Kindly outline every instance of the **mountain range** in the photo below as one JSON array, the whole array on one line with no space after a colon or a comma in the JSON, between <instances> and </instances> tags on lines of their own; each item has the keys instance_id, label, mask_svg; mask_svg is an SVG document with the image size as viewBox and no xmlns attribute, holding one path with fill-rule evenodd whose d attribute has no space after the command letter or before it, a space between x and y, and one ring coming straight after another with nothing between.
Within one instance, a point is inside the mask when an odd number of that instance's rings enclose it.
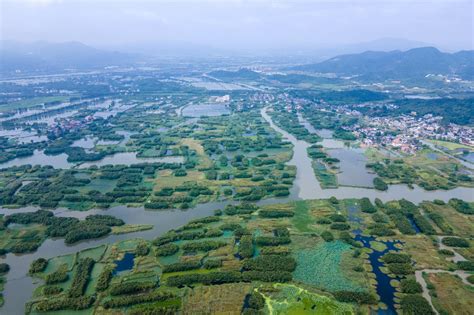
<instances>
[{"instance_id":1,"label":"mountain range","mask_svg":"<svg viewBox=\"0 0 474 315\"><path fill-rule=\"evenodd\" d=\"M394 79L421 78L430 74L457 75L462 78L472 80L474 77L474 51L462 51L455 53L444 53L433 47L424 47L411 49L407 51L401 51L397 50L388 52L372 51L367 51L362 53L342 55L331 58L323 62L292 67L291 70L324 73L333 73L343 76L356 76L363 79Z\"/></svg>"},{"instance_id":2,"label":"mountain range","mask_svg":"<svg viewBox=\"0 0 474 315\"><path fill-rule=\"evenodd\" d=\"M40 41L29 43L25 43L13 41L0 41L0 72L5 73L23 71L31 72L52 71L62 71L65 69L76 69L80 70L101 68L111 66L132 64L136 60L136 55L97 49L78 42L53 43L44 41Z\"/></svg>"},{"instance_id":3,"label":"mountain range","mask_svg":"<svg viewBox=\"0 0 474 315\"><path fill-rule=\"evenodd\" d=\"M171 45L162 45L158 43L148 46L146 50L126 50L127 53L103 49L97 49L79 42L54 43L43 41L28 43L12 41L0 41L0 73L6 75L19 72L26 73L62 72L66 70L81 70L100 69L113 66L132 66L144 61L150 61L149 56L172 56L174 50L186 51L187 57L201 55L206 51L206 47ZM407 50L377 51L367 51L360 53L345 54L330 58L321 62L316 62L285 68L285 70L336 74L340 76L356 76L360 79L374 80L395 79L414 79L422 78L429 74L457 75L462 78L470 80L474 79L474 50L452 53L442 52L433 47L422 47ZM345 47L346 51L357 51L366 47L385 49L398 45L403 48L416 46L422 43L403 40L386 39ZM225 80L236 79L255 79L260 75L251 71L242 71L235 73L212 73L217 77Z\"/></svg>"}]
</instances>

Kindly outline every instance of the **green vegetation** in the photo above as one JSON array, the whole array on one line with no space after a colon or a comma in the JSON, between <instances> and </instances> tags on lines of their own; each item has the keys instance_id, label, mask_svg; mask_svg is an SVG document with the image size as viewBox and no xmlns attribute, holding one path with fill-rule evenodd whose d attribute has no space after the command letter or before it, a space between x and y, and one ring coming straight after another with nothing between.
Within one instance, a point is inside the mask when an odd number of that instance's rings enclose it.
<instances>
[{"instance_id":1,"label":"green vegetation","mask_svg":"<svg viewBox=\"0 0 474 315\"><path fill-rule=\"evenodd\" d=\"M297 264L294 274L294 278L299 281L332 291L361 291L362 288L356 283L345 276L342 267L344 253L350 251L351 246L338 240L333 242L319 244L315 249L306 249L295 253Z\"/></svg>"},{"instance_id":2,"label":"green vegetation","mask_svg":"<svg viewBox=\"0 0 474 315\"><path fill-rule=\"evenodd\" d=\"M400 302L401 308L405 314L421 315L425 315L435 314L432 309L430 305L421 295L414 294L410 294L403 297Z\"/></svg>"},{"instance_id":3,"label":"green vegetation","mask_svg":"<svg viewBox=\"0 0 474 315\"><path fill-rule=\"evenodd\" d=\"M111 226L120 226L125 223L121 220L108 215L93 215L87 216L82 222L78 219L70 217L55 217L51 211L41 210L33 212L16 213L3 218L3 225L6 227L3 232L5 236L2 246L6 252L21 253L35 251L47 237L64 237L65 243L70 244L83 240L96 238L107 235L111 232ZM26 233L18 233L16 229L12 230L9 227L10 224L20 224L25 226Z\"/></svg>"},{"instance_id":4,"label":"green vegetation","mask_svg":"<svg viewBox=\"0 0 474 315\"><path fill-rule=\"evenodd\" d=\"M464 239L456 237L445 237L442 239L442 243L447 246L454 247L470 247L470 245L468 241Z\"/></svg>"},{"instance_id":5,"label":"green vegetation","mask_svg":"<svg viewBox=\"0 0 474 315\"><path fill-rule=\"evenodd\" d=\"M34 260L30 265L29 273L32 274L44 271L46 268L48 264L48 262L46 259L42 258L37 258L39 259Z\"/></svg>"}]
</instances>

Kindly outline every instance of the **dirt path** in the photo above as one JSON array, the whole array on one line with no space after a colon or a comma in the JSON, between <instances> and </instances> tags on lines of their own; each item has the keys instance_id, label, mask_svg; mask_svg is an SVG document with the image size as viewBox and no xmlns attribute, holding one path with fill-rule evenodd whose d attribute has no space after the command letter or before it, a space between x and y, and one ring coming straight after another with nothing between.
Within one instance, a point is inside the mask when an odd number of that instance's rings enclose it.
<instances>
[{"instance_id":1,"label":"dirt path","mask_svg":"<svg viewBox=\"0 0 474 315\"><path fill-rule=\"evenodd\" d=\"M429 303L436 314L439 315L438 311L437 311L432 302L432 300L428 290L426 281L423 277L423 273L429 274L438 273L446 273L457 276L461 279L464 284L474 287L467 279L470 274L465 271L461 270L451 271L440 269L424 269L415 271L415 277L417 282L421 285L423 290L422 295ZM439 249L446 249L450 250L454 252L454 256L445 258L455 263L459 261L467 261L467 259L457 252L453 247L442 244L442 239L448 236L437 236L438 239Z\"/></svg>"}]
</instances>

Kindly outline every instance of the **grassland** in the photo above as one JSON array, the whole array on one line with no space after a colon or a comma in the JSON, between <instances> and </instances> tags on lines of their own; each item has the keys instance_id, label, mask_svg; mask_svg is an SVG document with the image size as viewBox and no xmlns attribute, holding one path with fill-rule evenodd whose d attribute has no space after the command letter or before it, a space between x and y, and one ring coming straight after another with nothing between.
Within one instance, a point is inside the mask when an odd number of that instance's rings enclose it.
<instances>
[{"instance_id":1,"label":"grassland","mask_svg":"<svg viewBox=\"0 0 474 315\"><path fill-rule=\"evenodd\" d=\"M435 306L440 313L453 314L470 314L474 308L474 287L463 283L460 279L455 276L445 273L433 273L428 275L429 281L433 287L432 294L432 299Z\"/></svg>"}]
</instances>

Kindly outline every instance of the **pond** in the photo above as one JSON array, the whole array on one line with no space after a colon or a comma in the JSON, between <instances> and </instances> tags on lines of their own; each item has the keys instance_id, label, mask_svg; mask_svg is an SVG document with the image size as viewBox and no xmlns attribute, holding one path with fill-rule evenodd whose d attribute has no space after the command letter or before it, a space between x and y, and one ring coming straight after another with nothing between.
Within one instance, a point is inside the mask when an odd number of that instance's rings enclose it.
<instances>
[{"instance_id":1,"label":"pond","mask_svg":"<svg viewBox=\"0 0 474 315\"><path fill-rule=\"evenodd\" d=\"M340 171L337 175L339 185L365 187L373 187L373 179L377 176L371 172L366 168L367 160L366 156L364 155L365 149L345 147L344 148L327 150L328 154L332 157L341 160L338 164Z\"/></svg>"},{"instance_id":2,"label":"pond","mask_svg":"<svg viewBox=\"0 0 474 315\"><path fill-rule=\"evenodd\" d=\"M13 166L18 166L30 164L31 165L39 165L44 166L48 165L53 166L56 168L60 168L65 169L71 168L75 164L67 162L68 154L63 153L56 155L47 155L41 150L35 150L32 156L16 158L7 162L0 164L0 168L7 168Z\"/></svg>"},{"instance_id":3,"label":"pond","mask_svg":"<svg viewBox=\"0 0 474 315\"><path fill-rule=\"evenodd\" d=\"M30 131L19 128L15 128L13 129L0 129L0 137L7 137L7 138L16 140L19 143L23 144L27 143L36 142L46 141L48 140L47 136L43 135L39 135L35 132L34 131Z\"/></svg>"},{"instance_id":4,"label":"pond","mask_svg":"<svg viewBox=\"0 0 474 315\"><path fill-rule=\"evenodd\" d=\"M222 103L213 103L209 104L193 104L189 105L182 109L182 116L192 117L211 116L219 116L231 113L229 109L226 104Z\"/></svg>"},{"instance_id":5,"label":"pond","mask_svg":"<svg viewBox=\"0 0 474 315\"><path fill-rule=\"evenodd\" d=\"M73 142L71 145L71 147L78 147L86 149L91 149L95 147L95 144L97 140L97 138L87 136L84 138L82 138Z\"/></svg>"},{"instance_id":6,"label":"pond","mask_svg":"<svg viewBox=\"0 0 474 315\"><path fill-rule=\"evenodd\" d=\"M127 253L129 252L125 253L122 259L114 261L114 262L116 266L114 270L113 269L113 274L115 275L121 272L126 271L133 269L134 263L135 254L133 253Z\"/></svg>"},{"instance_id":7,"label":"pond","mask_svg":"<svg viewBox=\"0 0 474 315\"><path fill-rule=\"evenodd\" d=\"M464 154L460 156L463 159L469 162L474 164L474 152L469 152L468 154Z\"/></svg>"}]
</instances>

